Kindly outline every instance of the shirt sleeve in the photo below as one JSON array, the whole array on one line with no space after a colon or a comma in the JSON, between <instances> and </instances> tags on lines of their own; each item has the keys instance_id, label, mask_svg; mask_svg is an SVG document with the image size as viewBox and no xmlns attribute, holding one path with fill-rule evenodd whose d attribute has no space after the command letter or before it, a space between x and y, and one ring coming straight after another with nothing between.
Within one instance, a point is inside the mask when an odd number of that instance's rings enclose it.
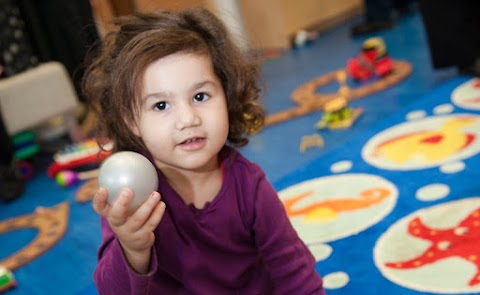
<instances>
[{"instance_id":1,"label":"shirt sleeve","mask_svg":"<svg viewBox=\"0 0 480 295\"><path fill-rule=\"evenodd\" d=\"M150 271L144 275L136 273L129 265L126 259L120 244L105 218L101 218L102 238L102 243L98 252L98 263L94 275L94 282L100 295L115 295L148 294L148 290L150 286L152 277L158 267L155 251L152 251L150 267Z\"/></svg>"},{"instance_id":2,"label":"shirt sleeve","mask_svg":"<svg viewBox=\"0 0 480 295\"><path fill-rule=\"evenodd\" d=\"M284 207L275 190L266 178L263 172L260 172L257 183L254 187L254 206L253 229L256 243L270 272L275 284L277 291L281 294L325 294L322 284L322 279L316 271L315 266L316 262L313 256L296 232L286 214Z\"/></svg>"}]
</instances>

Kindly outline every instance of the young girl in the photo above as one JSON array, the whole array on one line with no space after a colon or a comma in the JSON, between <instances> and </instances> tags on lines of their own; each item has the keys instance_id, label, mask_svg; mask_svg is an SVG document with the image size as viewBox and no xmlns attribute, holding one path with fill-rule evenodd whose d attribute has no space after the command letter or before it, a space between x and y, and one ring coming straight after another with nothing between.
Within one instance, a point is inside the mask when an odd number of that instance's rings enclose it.
<instances>
[{"instance_id":1,"label":"young girl","mask_svg":"<svg viewBox=\"0 0 480 295\"><path fill-rule=\"evenodd\" d=\"M177 13L138 14L121 18L117 21L118 30L108 35L96 58L88 67L84 82L85 91L98 111L103 134L114 141L115 151L130 150L144 154L155 164L159 177L158 192L152 192L148 199L133 213L126 210L133 194L131 190L124 189L113 204L108 204L106 189L100 188L93 201L94 210L102 217L102 242L98 255L99 262L94 277L99 294L324 294L321 279L315 270L315 260L290 224L282 204L260 167L244 158L233 147L247 145L246 135L264 121L264 113L259 103L258 68L248 62L234 45L225 28L214 15L203 9L195 9Z\"/></svg>"}]
</instances>

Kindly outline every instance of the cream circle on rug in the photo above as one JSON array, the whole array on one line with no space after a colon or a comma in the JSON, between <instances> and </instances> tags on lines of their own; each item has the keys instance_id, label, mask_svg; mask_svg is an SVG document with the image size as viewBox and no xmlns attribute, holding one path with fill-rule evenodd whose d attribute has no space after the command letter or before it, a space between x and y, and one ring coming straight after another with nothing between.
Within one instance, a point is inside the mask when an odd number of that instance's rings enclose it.
<instances>
[{"instance_id":1,"label":"cream circle on rug","mask_svg":"<svg viewBox=\"0 0 480 295\"><path fill-rule=\"evenodd\" d=\"M351 169L353 165L352 161L346 160L342 161L341 161L334 163L335 164L331 165L330 170L332 173L342 173L350 170Z\"/></svg>"},{"instance_id":2,"label":"cream circle on rug","mask_svg":"<svg viewBox=\"0 0 480 295\"><path fill-rule=\"evenodd\" d=\"M448 196L450 192L450 189L448 185L438 183L434 183L425 186L417 190L416 195L417 199L421 200L422 201L435 201L441 199L442 199Z\"/></svg>"},{"instance_id":3,"label":"cream circle on rug","mask_svg":"<svg viewBox=\"0 0 480 295\"><path fill-rule=\"evenodd\" d=\"M348 274L344 272L333 272L335 273L330 273L324 276L323 279L323 286L327 289L339 289L347 285L350 279L349 278Z\"/></svg>"},{"instance_id":4,"label":"cream circle on rug","mask_svg":"<svg viewBox=\"0 0 480 295\"><path fill-rule=\"evenodd\" d=\"M279 196L285 207L292 224L303 241L307 244L323 243L356 234L377 223L390 213L397 201L398 191L395 185L380 176L365 174L341 174L316 178L298 183L280 191Z\"/></svg>"},{"instance_id":5,"label":"cream circle on rug","mask_svg":"<svg viewBox=\"0 0 480 295\"><path fill-rule=\"evenodd\" d=\"M326 244L314 244L308 246L309 249L312 254L317 262L325 260L329 257L333 251L332 247Z\"/></svg>"},{"instance_id":6,"label":"cream circle on rug","mask_svg":"<svg viewBox=\"0 0 480 295\"><path fill-rule=\"evenodd\" d=\"M472 110L480 110L480 78L474 78L462 84L455 88L451 95L451 99L453 103L462 108Z\"/></svg>"}]
</instances>

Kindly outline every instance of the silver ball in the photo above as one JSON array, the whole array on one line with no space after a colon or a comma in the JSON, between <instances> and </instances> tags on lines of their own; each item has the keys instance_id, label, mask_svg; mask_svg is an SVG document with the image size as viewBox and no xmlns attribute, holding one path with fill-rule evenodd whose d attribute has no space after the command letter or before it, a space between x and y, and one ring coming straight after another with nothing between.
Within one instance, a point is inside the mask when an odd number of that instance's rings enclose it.
<instances>
[{"instance_id":1,"label":"silver ball","mask_svg":"<svg viewBox=\"0 0 480 295\"><path fill-rule=\"evenodd\" d=\"M129 210L133 211L140 207L153 191L158 190L158 176L155 168L149 160L139 153L127 151L124 151L115 153L110 156L101 164L98 178L99 186L105 188L108 193L108 202L112 205L123 188L130 188L133 192L133 198L129 206Z\"/></svg>"}]
</instances>

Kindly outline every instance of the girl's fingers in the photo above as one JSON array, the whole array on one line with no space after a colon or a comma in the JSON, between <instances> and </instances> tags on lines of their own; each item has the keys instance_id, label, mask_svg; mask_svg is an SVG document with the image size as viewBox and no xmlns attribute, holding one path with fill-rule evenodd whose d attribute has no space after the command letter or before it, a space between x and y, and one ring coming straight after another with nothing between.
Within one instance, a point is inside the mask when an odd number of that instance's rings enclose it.
<instances>
[{"instance_id":1,"label":"girl's fingers","mask_svg":"<svg viewBox=\"0 0 480 295\"><path fill-rule=\"evenodd\" d=\"M118 226L123 224L127 221L129 214L130 216L128 207L133 197L133 193L131 189L126 188L122 189L119 195L111 207L109 214L109 220L112 226Z\"/></svg>"},{"instance_id":2,"label":"girl's fingers","mask_svg":"<svg viewBox=\"0 0 480 295\"><path fill-rule=\"evenodd\" d=\"M149 218L153 211L160 201L160 194L154 190L147 199L136 211L130 218L128 222L132 229L132 230L136 231L143 227L146 222Z\"/></svg>"},{"instance_id":3,"label":"girl's fingers","mask_svg":"<svg viewBox=\"0 0 480 295\"><path fill-rule=\"evenodd\" d=\"M104 217L108 215L110 208L107 201L107 193L106 189L102 188L99 188L99 189L96 193L93 199L92 206L96 213Z\"/></svg>"},{"instance_id":4,"label":"girl's fingers","mask_svg":"<svg viewBox=\"0 0 480 295\"><path fill-rule=\"evenodd\" d=\"M147 221L145 225L146 230L149 231L153 232L160 222L165 212L166 206L164 202L160 202L155 208L150 217Z\"/></svg>"}]
</instances>

